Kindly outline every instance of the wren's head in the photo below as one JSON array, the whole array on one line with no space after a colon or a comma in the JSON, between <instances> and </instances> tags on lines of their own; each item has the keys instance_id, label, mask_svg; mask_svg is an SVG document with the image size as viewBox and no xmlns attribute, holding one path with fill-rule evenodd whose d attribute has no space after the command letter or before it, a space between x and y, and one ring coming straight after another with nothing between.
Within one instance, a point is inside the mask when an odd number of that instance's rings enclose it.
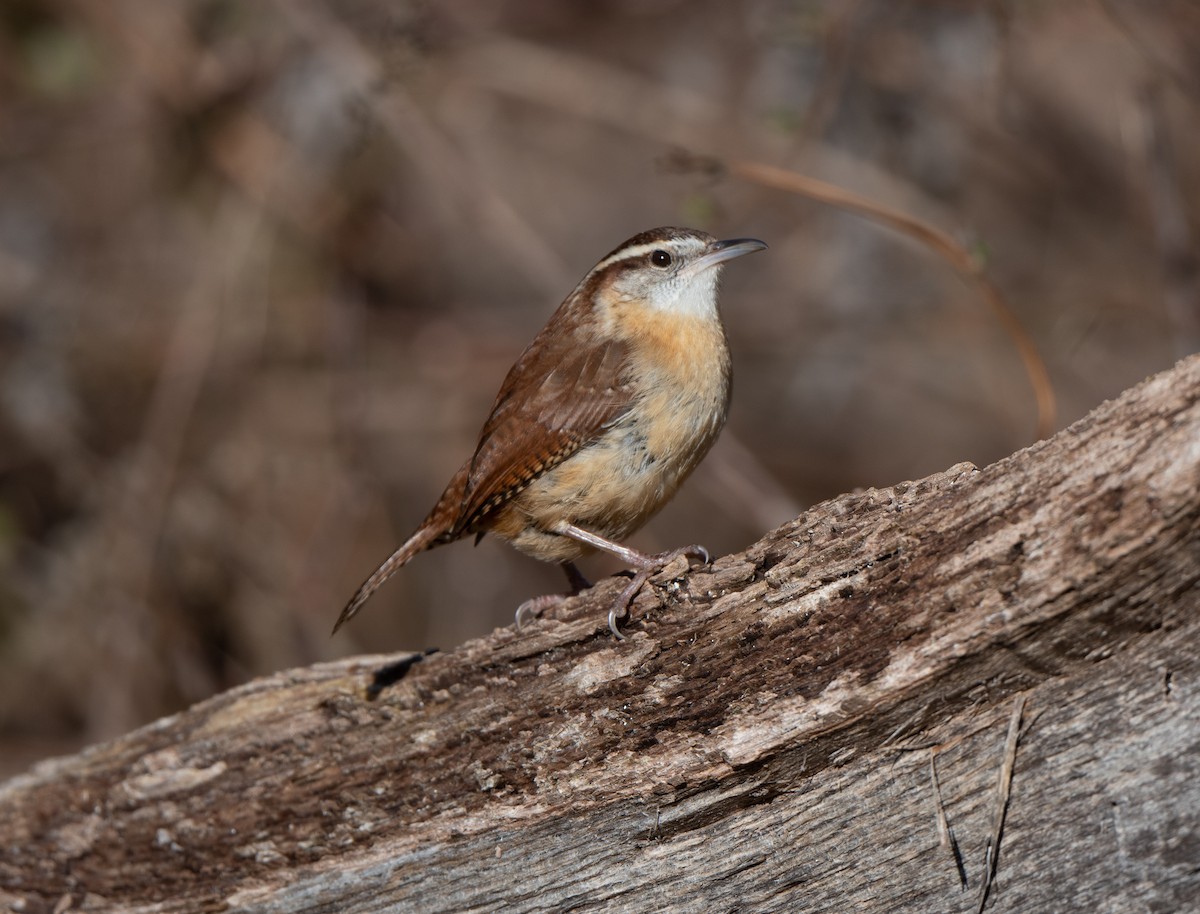
<instances>
[{"instance_id":1,"label":"wren's head","mask_svg":"<svg viewBox=\"0 0 1200 914\"><path fill-rule=\"evenodd\" d=\"M755 239L718 240L705 232L683 228L663 227L644 232L631 238L598 263L584 281L584 286L594 282L595 293L612 301L638 301L656 310L716 319L717 284L721 267L726 260L767 248L766 244Z\"/></svg>"}]
</instances>

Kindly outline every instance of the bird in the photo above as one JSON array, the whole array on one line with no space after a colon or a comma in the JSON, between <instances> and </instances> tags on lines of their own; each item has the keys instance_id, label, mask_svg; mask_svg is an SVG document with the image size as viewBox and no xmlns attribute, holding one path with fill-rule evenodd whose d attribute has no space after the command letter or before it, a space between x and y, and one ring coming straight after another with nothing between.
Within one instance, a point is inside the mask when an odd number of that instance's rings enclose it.
<instances>
[{"instance_id":1,"label":"bird","mask_svg":"<svg viewBox=\"0 0 1200 914\"><path fill-rule=\"evenodd\" d=\"M727 261L768 247L753 237L723 240L693 228L660 227L634 235L599 261L579 282L512 366L502 384L472 454L457 471L424 521L361 585L339 615L333 633L354 617L382 584L420 552L473 535L477 542L489 533L531 557L563 566L572 592L532 598L517 609L517 625L590 586L574 562L595 550L614 555L636 572L608 612L609 629L623 640L618 623L648 578L682 555L707 565L710 556L702 546L692 545L650 555L621 544L667 503L715 442L726 420L731 396L731 358L717 303L719 277Z\"/></svg>"}]
</instances>

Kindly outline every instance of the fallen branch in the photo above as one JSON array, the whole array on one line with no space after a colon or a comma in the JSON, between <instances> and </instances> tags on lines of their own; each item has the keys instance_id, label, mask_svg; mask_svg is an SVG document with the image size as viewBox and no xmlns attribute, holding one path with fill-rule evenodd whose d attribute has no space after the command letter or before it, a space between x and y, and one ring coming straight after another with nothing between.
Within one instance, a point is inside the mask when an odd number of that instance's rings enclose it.
<instances>
[{"instance_id":1,"label":"fallen branch","mask_svg":"<svg viewBox=\"0 0 1200 914\"><path fill-rule=\"evenodd\" d=\"M913 483L844 496L821 505L704 572L667 571L638 600L621 644L606 633L606 606L623 582L611 579L520 634L508 628L413 664L410 655L360 658L288 672L254 682L78 756L47 762L0 787L0 905L31 914L59 911L681 910L974 910L980 900L1002 910L1179 909L1200 894L1195 848L1200 831L1200 664L1195 646L1200 635L1200 356L1142 384L1053 438L980 471L966 464ZM1023 734L1015 777L1008 762L1002 818L997 817L995 733L1009 721L1017 692L1039 713L1036 728ZM940 843L929 802L940 802L966 862L967 893ZM923 760L935 745L941 777L934 792ZM996 859L996 824L1003 821L1004 854Z\"/></svg>"}]
</instances>

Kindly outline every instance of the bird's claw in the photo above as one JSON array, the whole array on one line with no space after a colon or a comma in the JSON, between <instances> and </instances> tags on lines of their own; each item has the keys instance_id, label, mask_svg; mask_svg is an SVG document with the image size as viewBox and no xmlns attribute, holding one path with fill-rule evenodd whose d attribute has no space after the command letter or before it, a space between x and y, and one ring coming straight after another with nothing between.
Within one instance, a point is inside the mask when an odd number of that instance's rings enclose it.
<instances>
[{"instance_id":1,"label":"bird's claw","mask_svg":"<svg viewBox=\"0 0 1200 914\"><path fill-rule=\"evenodd\" d=\"M515 622L518 632L527 623L539 617L547 610L560 604L566 600L566 596L559 594L547 594L524 601L517 609L515 615Z\"/></svg>"},{"instance_id":2,"label":"bird's claw","mask_svg":"<svg viewBox=\"0 0 1200 914\"><path fill-rule=\"evenodd\" d=\"M711 561L709 551L701 545L695 544L646 557L649 561L634 576L618 597L608 614L608 623L610 630L618 640L626 640L617 623L619 618L624 618L629 614L633 601L649 579L679 557L696 558L703 565L708 565Z\"/></svg>"}]
</instances>

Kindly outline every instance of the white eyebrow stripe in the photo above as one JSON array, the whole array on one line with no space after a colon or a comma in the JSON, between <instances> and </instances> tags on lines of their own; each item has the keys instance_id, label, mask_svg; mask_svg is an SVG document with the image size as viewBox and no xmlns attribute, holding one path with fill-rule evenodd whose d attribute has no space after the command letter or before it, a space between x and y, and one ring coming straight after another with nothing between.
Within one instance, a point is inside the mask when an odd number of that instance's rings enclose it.
<instances>
[{"instance_id":1,"label":"white eyebrow stripe","mask_svg":"<svg viewBox=\"0 0 1200 914\"><path fill-rule=\"evenodd\" d=\"M615 263L647 255L656 250L665 249L669 250L678 246L678 242L683 239L666 239L655 242L651 242L621 249L596 265L591 272L596 273Z\"/></svg>"}]
</instances>

